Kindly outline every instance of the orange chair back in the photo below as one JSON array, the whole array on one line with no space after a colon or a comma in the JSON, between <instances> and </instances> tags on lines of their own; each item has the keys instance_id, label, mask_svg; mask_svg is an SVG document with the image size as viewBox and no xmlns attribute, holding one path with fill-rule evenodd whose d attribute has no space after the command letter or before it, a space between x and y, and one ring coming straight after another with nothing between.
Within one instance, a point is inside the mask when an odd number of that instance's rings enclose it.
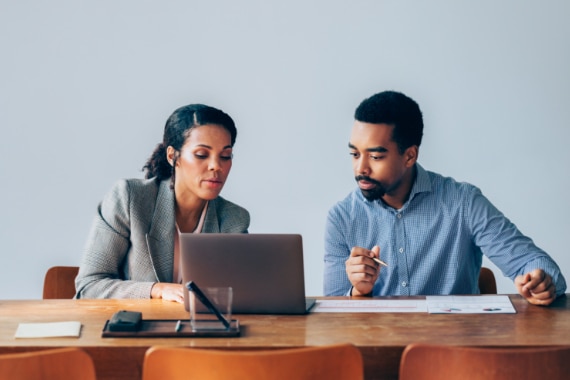
<instances>
[{"instance_id":1,"label":"orange chair back","mask_svg":"<svg viewBox=\"0 0 570 380\"><path fill-rule=\"evenodd\" d=\"M570 346L519 348L482 348L442 345L436 345L415 343L406 347L401 357L399 380L433 380L450 379L473 380L517 380L532 379L565 380L570 378Z\"/></svg>"},{"instance_id":2,"label":"orange chair back","mask_svg":"<svg viewBox=\"0 0 570 380\"><path fill-rule=\"evenodd\" d=\"M74 297L75 293L75 279L80 268L76 266L55 266L48 269L44 278L43 295L43 299L70 299Z\"/></svg>"},{"instance_id":3,"label":"orange chair back","mask_svg":"<svg viewBox=\"0 0 570 380\"><path fill-rule=\"evenodd\" d=\"M478 282L481 295L482 294L497 294L497 289L495 277L493 271L488 268L482 266L480 273Z\"/></svg>"},{"instance_id":4,"label":"orange chair back","mask_svg":"<svg viewBox=\"0 0 570 380\"><path fill-rule=\"evenodd\" d=\"M96 380L95 370L93 362L90 356L84 351L78 348L62 348L58 349L54 349L12 354L4 354L0 355L0 379L45 380L59 380L63 379L86 380Z\"/></svg>"},{"instance_id":5,"label":"orange chair back","mask_svg":"<svg viewBox=\"0 0 570 380\"><path fill-rule=\"evenodd\" d=\"M350 344L284 349L244 351L204 349L156 346L150 348L145 355L142 380L188 380L197 379L220 380L261 380L265 379L278 380L312 380L316 379L339 380L344 379L356 380L363 379L363 361L360 351L354 346Z\"/></svg>"}]
</instances>

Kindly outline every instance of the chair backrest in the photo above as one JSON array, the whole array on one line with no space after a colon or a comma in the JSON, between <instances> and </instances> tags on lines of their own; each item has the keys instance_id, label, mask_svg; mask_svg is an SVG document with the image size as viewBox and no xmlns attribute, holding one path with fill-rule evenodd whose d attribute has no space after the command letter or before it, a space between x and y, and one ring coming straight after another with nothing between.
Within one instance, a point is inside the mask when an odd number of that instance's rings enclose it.
<instances>
[{"instance_id":1,"label":"chair backrest","mask_svg":"<svg viewBox=\"0 0 570 380\"><path fill-rule=\"evenodd\" d=\"M482 294L497 294L497 289L496 282L494 274L491 269L482 266L480 273L478 282L481 295Z\"/></svg>"},{"instance_id":2,"label":"chair backrest","mask_svg":"<svg viewBox=\"0 0 570 380\"><path fill-rule=\"evenodd\" d=\"M148 349L145 355L142 380L188 380L197 379L220 380L241 380L260 379L283 380L287 379L306 380L322 379L333 380L356 380L363 379L363 361L361 353L354 345L347 344L283 349L255 350L242 351L230 350L201 349L178 347L155 346Z\"/></svg>"},{"instance_id":3,"label":"chair backrest","mask_svg":"<svg viewBox=\"0 0 570 380\"><path fill-rule=\"evenodd\" d=\"M482 348L425 344L415 343L407 346L402 354L399 377L400 380L433 380L450 379L473 380L509 380L540 379L557 380L568 379L570 375L570 346L520 348Z\"/></svg>"},{"instance_id":4,"label":"chair backrest","mask_svg":"<svg viewBox=\"0 0 570 380\"><path fill-rule=\"evenodd\" d=\"M11 354L4 354L0 355L0 379L50 380L70 379L79 380L96 380L95 368L92 359L86 352L79 348L71 348L71 347Z\"/></svg>"},{"instance_id":5,"label":"chair backrest","mask_svg":"<svg viewBox=\"0 0 570 380\"><path fill-rule=\"evenodd\" d=\"M43 289L43 299L69 299L74 297L75 293L75 279L79 271L79 267L73 266L56 266L49 268L45 275Z\"/></svg>"}]
</instances>

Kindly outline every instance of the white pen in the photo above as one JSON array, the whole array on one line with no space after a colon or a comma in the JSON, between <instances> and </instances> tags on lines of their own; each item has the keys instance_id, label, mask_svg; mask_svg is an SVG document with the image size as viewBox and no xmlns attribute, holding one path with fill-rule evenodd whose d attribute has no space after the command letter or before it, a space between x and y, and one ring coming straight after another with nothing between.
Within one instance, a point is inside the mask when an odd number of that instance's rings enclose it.
<instances>
[{"instance_id":1,"label":"white pen","mask_svg":"<svg viewBox=\"0 0 570 380\"><path fill-rule=\"evenodd\" d=\"M387 267L388 265L388 264L381 260L375 257L372 257L373 260L383 266Z\"/></svg>"}]
</instances>

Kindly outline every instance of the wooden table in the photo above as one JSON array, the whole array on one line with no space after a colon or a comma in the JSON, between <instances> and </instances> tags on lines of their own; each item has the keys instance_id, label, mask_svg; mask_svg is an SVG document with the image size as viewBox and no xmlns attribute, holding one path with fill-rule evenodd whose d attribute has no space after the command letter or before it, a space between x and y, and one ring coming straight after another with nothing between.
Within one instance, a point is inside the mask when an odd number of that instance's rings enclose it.
<instances>
[{"instance_id":1,"label":"wooden table","mask_svg":"<svg viewBox=\"0 0 570 380\"><path fill-rule=\"evenodd\" d=\"M236 315L242 327L242 336L235 338L102 338L101 334L105 321L118 310L131 310L142 311L144 319L187 319L188 315L180 304L158 300L48 300L0 301L0 353L28 351L55 347L74 346L83 348L94 358L98 379L140 379L144 354L150 345L165 345L225 349L268 349L324 345L348 342L355 344L361 351L364 358L366 379L396 379L401 353L406 345L413 342L424 342L476 346L523 346L570 345L570 302L567 295L556 300L554 304L548 307L533 306L517 295L510 295L518 314L456 314L452 315L417 313L316 313L300 316L274 315ZM15 339L14 335L19 322L49 322L75 320L83 324L80 338Z\"/></svg>"}]
</instances>

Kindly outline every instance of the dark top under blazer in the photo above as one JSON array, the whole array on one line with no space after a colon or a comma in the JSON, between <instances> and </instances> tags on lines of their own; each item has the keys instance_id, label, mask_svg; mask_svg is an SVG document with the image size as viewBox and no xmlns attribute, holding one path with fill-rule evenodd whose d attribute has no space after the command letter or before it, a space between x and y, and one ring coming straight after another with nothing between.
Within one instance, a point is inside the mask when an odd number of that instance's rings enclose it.
<instances>
[{"instance_id":1,"label":"dark top under blazer","mask_svg":"<svg viewBox=\"0 0 570 380\"><path fill-rule=\"evenodd\" d=\"M153 284L157 282L172 282L175 222L175 197L169 179L159 182L154 179L128 179L117 182L100 204L85 247L79 273L75 281L76 289L76 298L149 298ZM220 197L209 202L202 233L247 233L250 221L250 217L247 210Z\"/></svg>"}]
</instances>

